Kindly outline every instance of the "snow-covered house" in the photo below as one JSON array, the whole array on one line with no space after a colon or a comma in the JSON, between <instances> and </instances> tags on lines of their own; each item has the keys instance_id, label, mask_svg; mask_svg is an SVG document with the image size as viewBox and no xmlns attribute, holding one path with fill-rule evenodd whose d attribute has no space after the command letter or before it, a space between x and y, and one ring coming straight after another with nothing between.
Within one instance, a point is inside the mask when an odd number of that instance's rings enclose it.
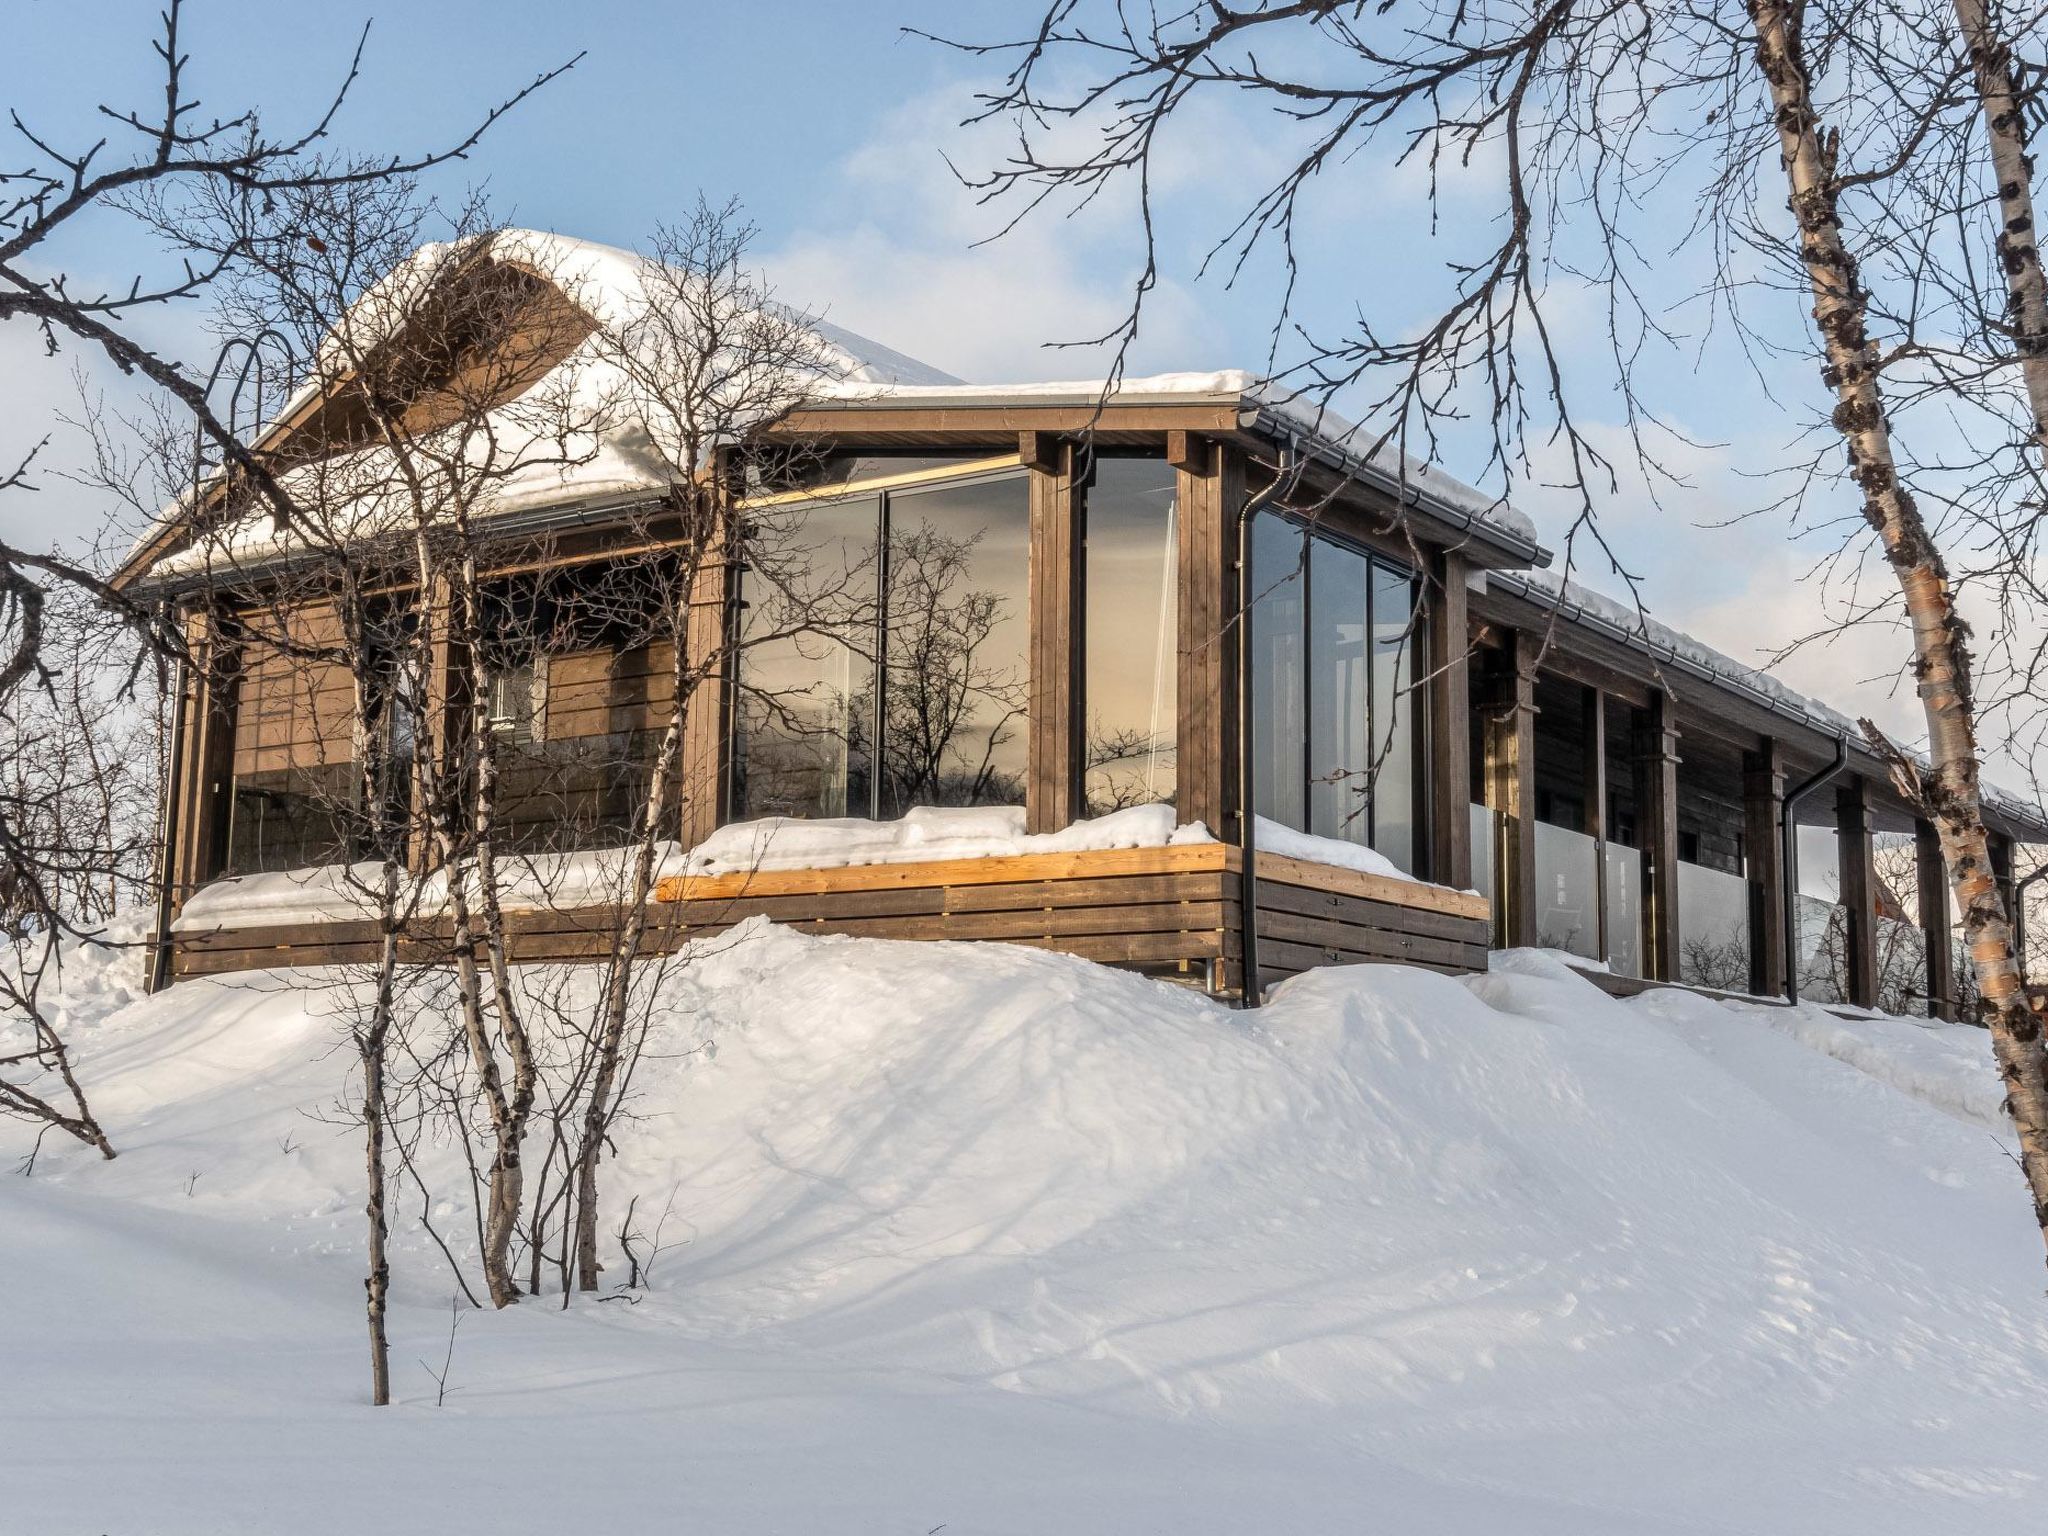
<instances>
[{"instance_id":1,"label":"snow-covered house","mask_svg":"<svg viewBox=\"0 0 2048 1536\"><path fill-rule=\"evenodd\" d=\"M1870 1001L1879 900L1871 834L1920 832L1919 923L1947 935L1938 850L1840 715L1597 596L1558 582L1528 520L1441 472L1379 449L1349 426L1239 372L1011 386L961 383L861 338L825 327L831 377L762 436L806 449L802 484L732 488L741 519L779 512L852 601L841 634L824 618L736 645L776 577L724 558L692 629L725 660L693 701L656 924L666 944L756 914L822 931L1035 943L1237 991L1320 964L1388 959L1454 970L1481 966L1489 943L1548 944L1612 975L1775 993L1785 980L1788 827L1821 834L1848 919L1847 1001ZM139 545L117 582L179 607L203 659L181 679L160 949L166 976L357 958L372 940L342 871L355 851L331 807L354 779L345 682L308 642L294 666L222 597L225 561L241 594L304 555L261 514L207 523L205 486ZM498 598L511 641L491 672L489 716L511 789L507 846L530 854L535 898L519 929L528 958L572 956L603 946L607 877L660 687L654 646L532 613L644 548L675 472L659 431L631 416L494 484L475 512L507 550ZM437 376L498 358L508 406L604 367L592 340L647 294L639 257L550 236L514 232L449 268L448 282L499 286L503 332L419 349L417 405L432 423ZM261 444L286 469L368 451L346 393L325 388L291 402ZM973 601L973 645L933 658L931 609L941 592ZM1999 799L1991 817L2009 865L2012 839L2048 840L2038 813ZM941 738L898 707L948 666ZM369 514L360 527L365 552L404 535ZM1933 1009L1945 1007L1944 940L1926 983ZM425 710L409 726L432 737L457 712Z\"/></svg>"}]
</instances>

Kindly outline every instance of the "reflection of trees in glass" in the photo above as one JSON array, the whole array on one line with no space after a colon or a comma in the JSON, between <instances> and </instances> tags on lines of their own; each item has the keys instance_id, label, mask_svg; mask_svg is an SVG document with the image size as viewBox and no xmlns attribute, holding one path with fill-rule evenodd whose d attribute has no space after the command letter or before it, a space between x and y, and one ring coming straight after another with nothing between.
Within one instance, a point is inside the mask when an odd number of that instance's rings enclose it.
<instances>
[{"instance_id":1,"label":"reflection of trees in glass","mask_svg":"<svg viewBox=\"0 0 2048 1536\"><path fill-rule=\"evenodd\" d=\"M1017 726L1026 708L1026 663L999 634L1010 615L1003 593L971 585L977 574L975 554L985 535L956 536L929 524L890 535L882 764L886 810L897 815L916 803L951 806L1015 802L1023 798L1022 776L1010 748L1021 741Z\"/></svg>"},{"instance_id":2,"label":"reflection of trees in glass","mask_svg":"<svg viewBox=\"0 0 2048 1536\"><path fill-rule=\"evenodd\" d=\"M1171 730L1158 733L1137 726L1110 727L1098 713L1091 717L1084 744L1084 775L1090 816L1171 799L1174 790L1177 737Z\"/></svg>"}]
</instances>

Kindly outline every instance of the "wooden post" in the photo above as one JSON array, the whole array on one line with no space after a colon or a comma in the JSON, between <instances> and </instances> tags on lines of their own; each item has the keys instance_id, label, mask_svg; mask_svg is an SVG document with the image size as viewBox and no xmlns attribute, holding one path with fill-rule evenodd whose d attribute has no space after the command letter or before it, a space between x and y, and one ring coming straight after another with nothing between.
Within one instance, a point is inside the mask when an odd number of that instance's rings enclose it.
<instances>
[{"instance_id":1,"label":"wooden post","mask_svg":"<svg viewBox=\"0 0 2048 1536\"><path fill-rule=\"evenodd\" d=\"M1429 758L1428 797L1430 828L1426 873L1435 883L1463 890L1472 884L1471 814L1470 705L1467 561L1455 551L1442 551L1432 557L1427 594L1426 639L1421 660L1428 674L1426 750Z\"/></svg>"},{"instance_id":2,"label":"wooden post","mask_svg":"<svg viewBox=\"0 0 2048 1536\"><path fill-rule=\"evenodd\" d=\"M1608 906L1607 853L1606 696L1602 689L1589 685L1582 688L1582 786L1585 809L1583 830L1595 844L1594 866L1597 958L1605 962L1610 956L1610 915Z\"/></svg>"},{"instance_id":3,"label":"wooden post","mask_svg":"<svg viewBox=\"0 0 2048 1536\"><path fill-rule=\"evenodd\" d=\"M180 771L181 826L172 864L173 907L180 906L193 889L220 875L226 863L232 801L238 646L231 629L218 614L202 610L187 619L187 642L192 661L189 677L184 765Z\"/></svg>"},{"instance_id":4,"label":"wooden post","mask_svg":"<svg viewBox=\"0 0 2048 1536\"><path fill-rule=\"evenodd\" d=\"M1226 843L1242 843L1237 800L1238 718L1238 638L1236 625L1237 525L1246 494L1244 458L1236 449L1212 443L1203 445L1204 470L1181 469L1177 475L1179 600L1177 626L1177 815L1182 822L1200 822Z\"/></svg>"},{"instance_id":5,"label":"wooden post","mask_svg":"<svg viewBox=\"0 0 2048 1536\"><path fill-rule=\"evenodd\" d=\"M1671 696L1661 688L1651 693L1648 707L1637 714L1637 737L1634 758L1634 788L1640 841L1646 857L1645 882L1646 973L1652 980L1677 981L1681 972L1682 940L1678 893L1678 739Z\"/></svg>"},{"instance_id":6,"label":"wooden post","mask_svg":"<svg viewBox=\"0 0 2048 1536\"><path fill-rule=\"evenodd\" d=\"M1536 638L1522 631L1510 632L1487 681L1485 731L1485 786L1488 805L1496 815L1495 880L1495 935L1505 947L1533 946L1537 941L1536 922L1534 701Z\"/></svg>"},{"instance_id":7,"label":"wooden post","mask_svg":"<svg viewBox=\"0 0 2048 1536\"><path fill-rule=\"evenodd\" d=\"M1955 977L1951 933L1949 884L1937 828L1922 818L1914 823L1919 918L1926 954L1927 1016L1946 1021L1955 1021Z\"/></svg>"},{"instance_id":8,"label":"wooden post","mask_svg":"<svg viewBox=\"0 0 2048 1536\"><path fill-rule=\"evenodd\" d=\"M1043 444L1035 446L1040 460L1030 466L1029 622L1030 626L1029 743L1026 795L1027 830L1035 832L1057 831L1082 815L1081 764L1085 739L1083 708L1084 614L1084 491L1075 485L1073 443Z\"/></svg>"},{"instance_id":9,"label":"wooden post","mask_svg":"<svg viewBox=\"0 0 2048 1536\"><path fill-rule=\"evenodd\" d=\"M739 562L735 557L735 537L727 516L720 512L707 538L708 548L693 572L685 636L687 675L698 678L686 714L681 752L679 840L686 849L703 842L729 816L735 657L733 647L739 592ZM735 488L721 481L721 508L729 508Z\"/></svg>"},{"instance_id":10,"label":"wooden post","mask_svg":"<svg viewBox=\"0 0 2048 1536\"><path fill-rule=\"evenodd\" d=\"M1784 845L1781 839L1786 778L1782 747L1775 738L1764 738L1759 749L1744 755L1745 818L1744 847L1750 909L1750 991L1759 996L1779 996L1786 990L1786 916L1783 891Z\"/></svg>"},{"instance_id":11,"label":"wooden post","mask_svg":"<svg viewBox=\"0 0 2048 1536\"><path fill-rule=\"evenodd\" d=\"M1851 774L1839 783L1836 796L1840 897L1846 916L1848 1002L1858 1007L1875 1007L1878 993L1876 937L1876 875L1869 817L1868 788L1861 776Z\"/></svg>"}]
</instances>

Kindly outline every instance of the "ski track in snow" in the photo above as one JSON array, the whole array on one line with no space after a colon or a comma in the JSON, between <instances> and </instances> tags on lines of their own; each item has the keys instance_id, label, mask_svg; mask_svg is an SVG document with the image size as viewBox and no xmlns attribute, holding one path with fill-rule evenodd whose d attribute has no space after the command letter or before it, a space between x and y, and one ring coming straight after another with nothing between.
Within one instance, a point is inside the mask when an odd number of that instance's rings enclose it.
<instances>
[{"instance_id":1,"label":"ski track in snow","mask_svg":"<svg viewBox=\"0 0 2048 1536\"><path fill-rule=\"evenodd\" d=\"M396 1187L395 1407L364 1407L358 1132L336 1118L347 1071L338 982L262 975L185 983L145 1001L120 985L136 957L74 957L60 1002L83 1073L123 1155L112 1164L47 1139L34 1178L0 1182L11 1269L3 1529L129 1533L555 1530L596 1520L733 1532L1189 1532L1926 1533L2007 1528L2042 1496L2048 1338L2039 1249L2002 1136L1983 1034L1656 994L1616 1003L1543 954L1514 953L1464 982L1391 966L1310 973L1249 1014L1143 979L1028 949L807 938L756 924L685 966L672 984L605 1187L610 1228L636 1192L643 1224L675 1197L653 1288L636 1305L538 1302L462 1320L447 1407L418 1363L446 1349L451 1283L408 1184ZM459 1237L471 1219L445 1175L436 1226ZM5 1124L0 1153L25 1152L29 1134Z\"/></svg>"}]
</instances>

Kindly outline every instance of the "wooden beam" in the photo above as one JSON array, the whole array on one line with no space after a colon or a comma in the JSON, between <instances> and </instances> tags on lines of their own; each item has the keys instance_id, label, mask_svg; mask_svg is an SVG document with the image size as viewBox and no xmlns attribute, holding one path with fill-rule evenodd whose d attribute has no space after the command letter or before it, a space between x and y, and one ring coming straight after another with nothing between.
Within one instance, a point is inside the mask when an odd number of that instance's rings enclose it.
<instances>
[{"instance_id":1,"label":"wooden beam","mask_svg":"<svg viewBox=\"0 0 2048 1536\"><path fill-rule=\"evenodd\" d=\"M1208 445L1204 438L1184 430L1170 430L1166 436L1166 460L1173 468L1191 473L1202 473L1207 461Z\"/></svg>"},{"instance_id":2,"label":"wooden beam","mask_svg":"<svg viewBox=\"0 0 2048 1536\"><path fill-rule=\"evenodd\" d=\"M1836 796L1840 897L1846 913L1847 979L1848 1003L1862 1007L1875 1007L1877 999L1876 900L1877 879L1870 825L1867 781L1852 773L1839 782Z\"/></svg>"},{"instance_id":3,"label":"wooden beam","mask_svg":"<svg viewBox=\"0 0 2048 1536\"><path fill-rule=\"evenodd\" d=\"M1084 740L1082 667L1085 654L1084 534L1085 496L1074 485L1075 446L1058 444L1054 468L1034 466L1029 472L1029 589L1030 660L1026 826L1032 833L1059 830L1078 818L1083 804L1080 767Z\"/></svg>"},{"instance_id":4,"label":"wooden beam","mask_svg":"<svg viewBox=\"0 0 2048 1536\"><path fill-rule=\"evenodd\" d=\"M1634 765L1636 814L1645 858L1645 973L1654 980L1675 981L1679 979L1682 949L1678 888L1678 810L1677 769L1680 763L1674 704L1669 693L1659 689L1651 694L1649 705L1638 713Z\"/></svg>"},{"instance_id":5,"label":"wooden beam","mask_svg":"<svg viewBox=\"0 0 2048 1536\"><path fill-rule=\"evenodd\" d=\"M1428 679L1426 684L1429 836L1424 870L1434 882L1458 889L1468 888L1472 882L1470 704L1467 563L1455 550L1433 553L1425 591L1426 633L1422 659Z\"/></svg>"},{"instance_id":6,"label":"wooden beam","mask_svg":"<svg viewBox=\"0 0 2048 1536\"><path fill-rule=\"evenodd\" d=\"M1927 1007L1928 1017L1953 1022L1955 1018L1955 970L1951 934L1949 881L1937 829L1925 819L1915 820L1915 844L1919 921L1925 946Z\"/></svg>"},{"instance_id":7,"label":"wooden beam","mask_svg":"<svg viewBox=\"0 0 2048 1536\"><path fill-rule=\"evenodd\" d=\"M1512 948L1536 944L1535 797L1535 683L1537 636L1520 630L1507 632L1502 650L1491 654L1486 693L1484 784L1487 804L1495 814L1494 886L1495 932L1499 943Z\"/></svg>"},{"instance_id":8,"label":"wooden beam","mask_svg":"<svg viewBox=\"0 0 2048 1536\"><path fill-rule=\"evenodd\" d=\"M1177 812L1182 822L1200 822L1228 843L1242 841L1237 800L1238 736L1237 524L1246 493L1244 459L1236 448L1210 443L1201 471L1179 470L1177 477L1179 598L1177 620Z\"/></svg>"},{"instance_id":9,"label":"wooden beam","mask_svg":"<svg viewBox=\"0 0 2048 1536\"><path fill-rule=\"evenodd\" d=\"M1766 738L1758 750L1745 754L1744 769L1745 816L1744 847L1750 906L1750 991L1759 996L1781 996L1786 990L1786 956L1787 922L1783 886L1784 861L1783 818L1786 775L1782 746L1775 738Z\"/></svg>"},{"instance_id":10,"label":"wooden beam","mask_svg":"<svg viewBox=\"0 0 2048 1536\"><path fill-rule=\"evenodd\" d=\"M1062 440L1053 434L1036 430L1018 432L1018 457L1023 466L1029 469L1057 474L1062 468Z\"/></svg>"}]
</instances>

